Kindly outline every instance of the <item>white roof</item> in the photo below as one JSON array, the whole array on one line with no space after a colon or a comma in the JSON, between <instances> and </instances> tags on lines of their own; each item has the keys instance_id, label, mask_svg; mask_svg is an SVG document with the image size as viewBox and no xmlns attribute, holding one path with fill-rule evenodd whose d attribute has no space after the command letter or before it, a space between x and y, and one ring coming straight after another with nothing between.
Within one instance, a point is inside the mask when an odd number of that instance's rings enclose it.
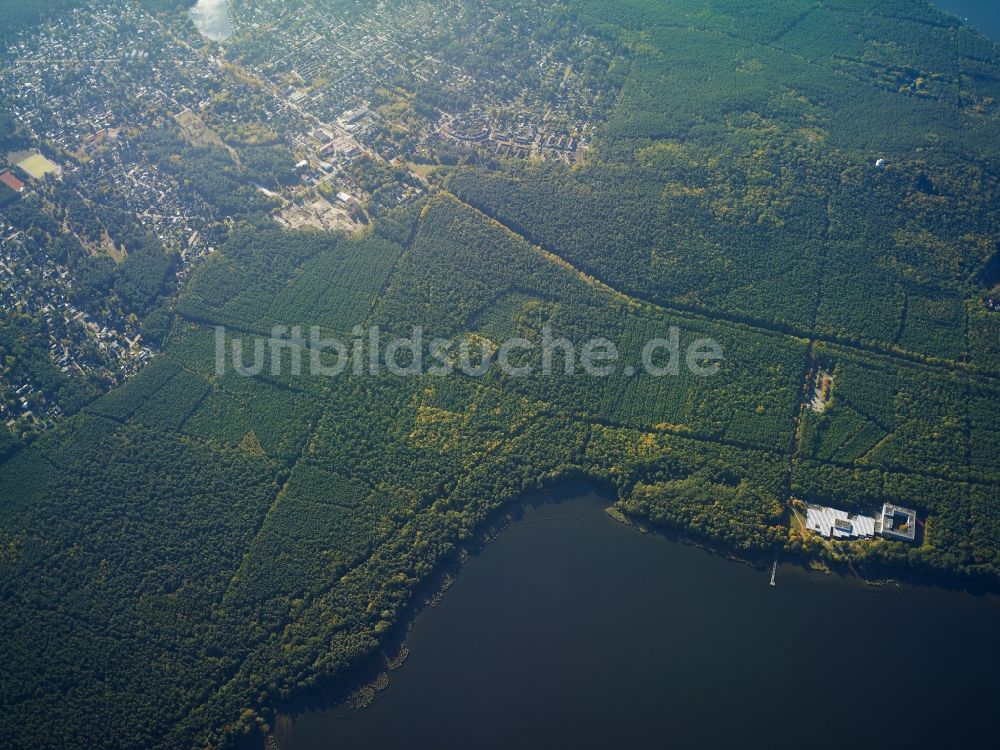
<instances>
[{"instance_id":1,"label":"white roof","mask_svg":"<svg viewBox=\"0 0 1000 750\"><path fill-rule=\"evenodd\" d=\"M866 538L874 536L875 530L875 519L869 516L853 515L841 510L817 505L807 505L807 525L809 529L826 537L845 538L854 538L859 537ZM840 520L845 528L837 528L836 521Z\"/></svg>"}]
</instances>

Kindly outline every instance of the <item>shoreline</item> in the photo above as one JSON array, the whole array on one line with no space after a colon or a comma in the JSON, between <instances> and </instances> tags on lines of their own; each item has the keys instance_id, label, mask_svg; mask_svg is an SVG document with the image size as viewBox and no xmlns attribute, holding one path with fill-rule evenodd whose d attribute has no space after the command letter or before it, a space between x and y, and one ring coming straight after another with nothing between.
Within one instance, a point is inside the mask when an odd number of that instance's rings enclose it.
<instances>
[{"instance_id":1,"label":"shoreline","mask_svg":"<svg viewBox=\"0 0 1000 750\"><path fill-rule=\"evenodd\" d=\"M589 495L606 504L602 511L610 519L641 534L654 534L668 541L680 543L759 571L766 571L773 561L774 551L763 551L758 554L743 554L725 545L685 533L680 529L657 526L627 515L616 507L617 494L614 488L596 476L576 475L555 481L552 485L530 491L515 500L503 502L487 515L474 537L457 548L415 592L412 602L385 639L373 653L340 675L305 690L303 694L262 713L271 726L272 732L266 735L258 730L233 738L232 746L245 750L252 748L274 747L274 727L311 712L325 712L337 718L347 718L369 707L379 699L391 682L392 672L404 666L410 651L406 643L418 616L427 608L439 604L470 558L479 554L508 530L516 527L556 521L585 522L582 518L569 515L548 517L525 521L521 520L528 509L557 505L571 498ZM780 564L791 567L797 574L809 576L833 576L858 588L885 595L903 595L923 586L937 587L959 593L1000 595L1000 586L985 584L981 587L952 578L943 578L916 571L910 576L895 568L892 576L864 576L849 562L838 565L817 557L777 551ZM888 591L892 585L901 590Z\"/></svg>"},{"instance_id":2,"label":"shoreline","mask_svg":"<svg viewBox=\"0 0 1000 750\"><path fill-rule=\"evenodd\" d=\"M994 43L1000 43L1000 20L987 21L983 16L984 9L976 8L971 11L967 4L957 0L928 0L933 7L940 11L958 19L963 26L973 29ZM954 7L958 5L964 5L965 7Z\"/></svg>"}]
</instances>

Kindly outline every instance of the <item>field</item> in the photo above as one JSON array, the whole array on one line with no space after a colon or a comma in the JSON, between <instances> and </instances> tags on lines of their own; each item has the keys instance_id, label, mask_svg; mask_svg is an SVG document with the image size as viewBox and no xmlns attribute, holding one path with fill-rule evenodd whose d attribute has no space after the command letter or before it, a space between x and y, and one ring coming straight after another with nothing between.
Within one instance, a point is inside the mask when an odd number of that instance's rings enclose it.
<instances>
[{"instance_id":1,"label":"field","mask_svg":"<svg viewBox=\"0 0 1000 750\"><path fill-rule=\"evenodd\" d=\"M181 128L184 135L193 146L200 147L216 146L223 147L224 143L219 135L205 124L200 117L189 109L185 109L175 116L175 120Z\"/></svg>"},{"instance_id":2,"label":"field","mask_svg":"<svg viewBox=\"0 0 1000 750\"><path fill-rule=\"evenodd\" d=\"M346 208L330 203L327 199L320 197L303 204L290 206L281 212L278 219L291 229L304 229L311 228L325 230L353 230L358 226L352 219L350 213Z\"/></svg>"},{"instance_id":3,"label":"field","mask_svg":"<svg viewBox=\"0 0 1000 750\"><path fill-rule=\"evenodd\" d=\"M17 166L35 179L40 179L50 173L58 175L61 171L60 167L42 155L36 153L18 162Z\"/></svg>"}]
</instances>

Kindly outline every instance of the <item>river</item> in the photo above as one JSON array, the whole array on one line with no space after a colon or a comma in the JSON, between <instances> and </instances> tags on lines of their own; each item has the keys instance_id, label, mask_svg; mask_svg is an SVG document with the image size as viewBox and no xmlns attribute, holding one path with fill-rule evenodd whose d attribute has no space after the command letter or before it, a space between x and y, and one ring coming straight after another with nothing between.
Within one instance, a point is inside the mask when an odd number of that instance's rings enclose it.
<instances>
[{"instance_id":1,"label":"river","mask_svg":"<svg viewBox=\"0 0 1000 750\"><path fill-rule=\"evenodd\" d=\"M522 519L467 562L439 605L420 612L406 641L411 655L372 705L347 717L322 709L276 719L275 740L282 750L338 750L422 747L445 749L489 748L720 747L725 748L841 747L846 743L914 748L996 747L1000 724L1000 597L927 586L865 586L856 581L779 564L775 589L767 585L770 574L656 534L644 534L610 519L602 510L609 502L593 492L579 490L566 500L528 507Z\"/></svg>"},{"instance_id":2,"label":"river","mask_svg":"<svg viewBox=\"0 0 1000 750\"><path fill-rule=\"evenodd\" d=\"M935 5L948 12L958 16L990 38L995 41L1000 41L1000 3L996 0L933 0Z\"/></svg>"},{"instance_id":3,"label":"river","mask_svg":"<svg viewBox=\"0 0 1000 750\"><path fill-rule=\"evenodd\" d=\"M234 30L230 16L227 0L199 0L189 11L192 20L200 32L205 36L215 41L223 41L229 38Z\"/></svg>"}]
</instances>

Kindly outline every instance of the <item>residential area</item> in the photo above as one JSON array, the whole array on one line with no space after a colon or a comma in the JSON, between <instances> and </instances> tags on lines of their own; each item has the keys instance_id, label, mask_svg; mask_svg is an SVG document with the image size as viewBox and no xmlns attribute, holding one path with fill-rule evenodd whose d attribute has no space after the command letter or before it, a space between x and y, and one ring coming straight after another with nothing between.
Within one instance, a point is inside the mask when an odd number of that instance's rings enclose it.
<instances>
[{"instance_id":1,"label":"residential area","mask_svg":"<svg viewBox=\"0 0 1000 750\"><path fill-rule=\"evenodd\" d=\"M91 395L128 376L153 356L169 316L169 297L223 244L234 221L265 213L284 227L355 231L379 216L426 193L431 169L471 159L542 159L573 163L583 158L614 101L618 59L608 43L580 31L571 19L541 24L552 9L519 2L500 10L454 2L416 4L416 14L399 14L383 3L352 10L260 3L234 6L236 34L221 43L200 34L186 13L152 12L139 0L88 1L23 32L6 48L0 72L0 210L4 231L0 252L0 305L47 334L51 364L69 383L85 382ZM43 428L66 409L53 386L44 399L28 367L8 367L0 377L5 421L18 433ZM161 246L169 260L155 263L154 277L136 285L120 278L150 269L129 260L135 247ZM93 296L87 309L79 301Z\"/></svg>"}]
</instances>

